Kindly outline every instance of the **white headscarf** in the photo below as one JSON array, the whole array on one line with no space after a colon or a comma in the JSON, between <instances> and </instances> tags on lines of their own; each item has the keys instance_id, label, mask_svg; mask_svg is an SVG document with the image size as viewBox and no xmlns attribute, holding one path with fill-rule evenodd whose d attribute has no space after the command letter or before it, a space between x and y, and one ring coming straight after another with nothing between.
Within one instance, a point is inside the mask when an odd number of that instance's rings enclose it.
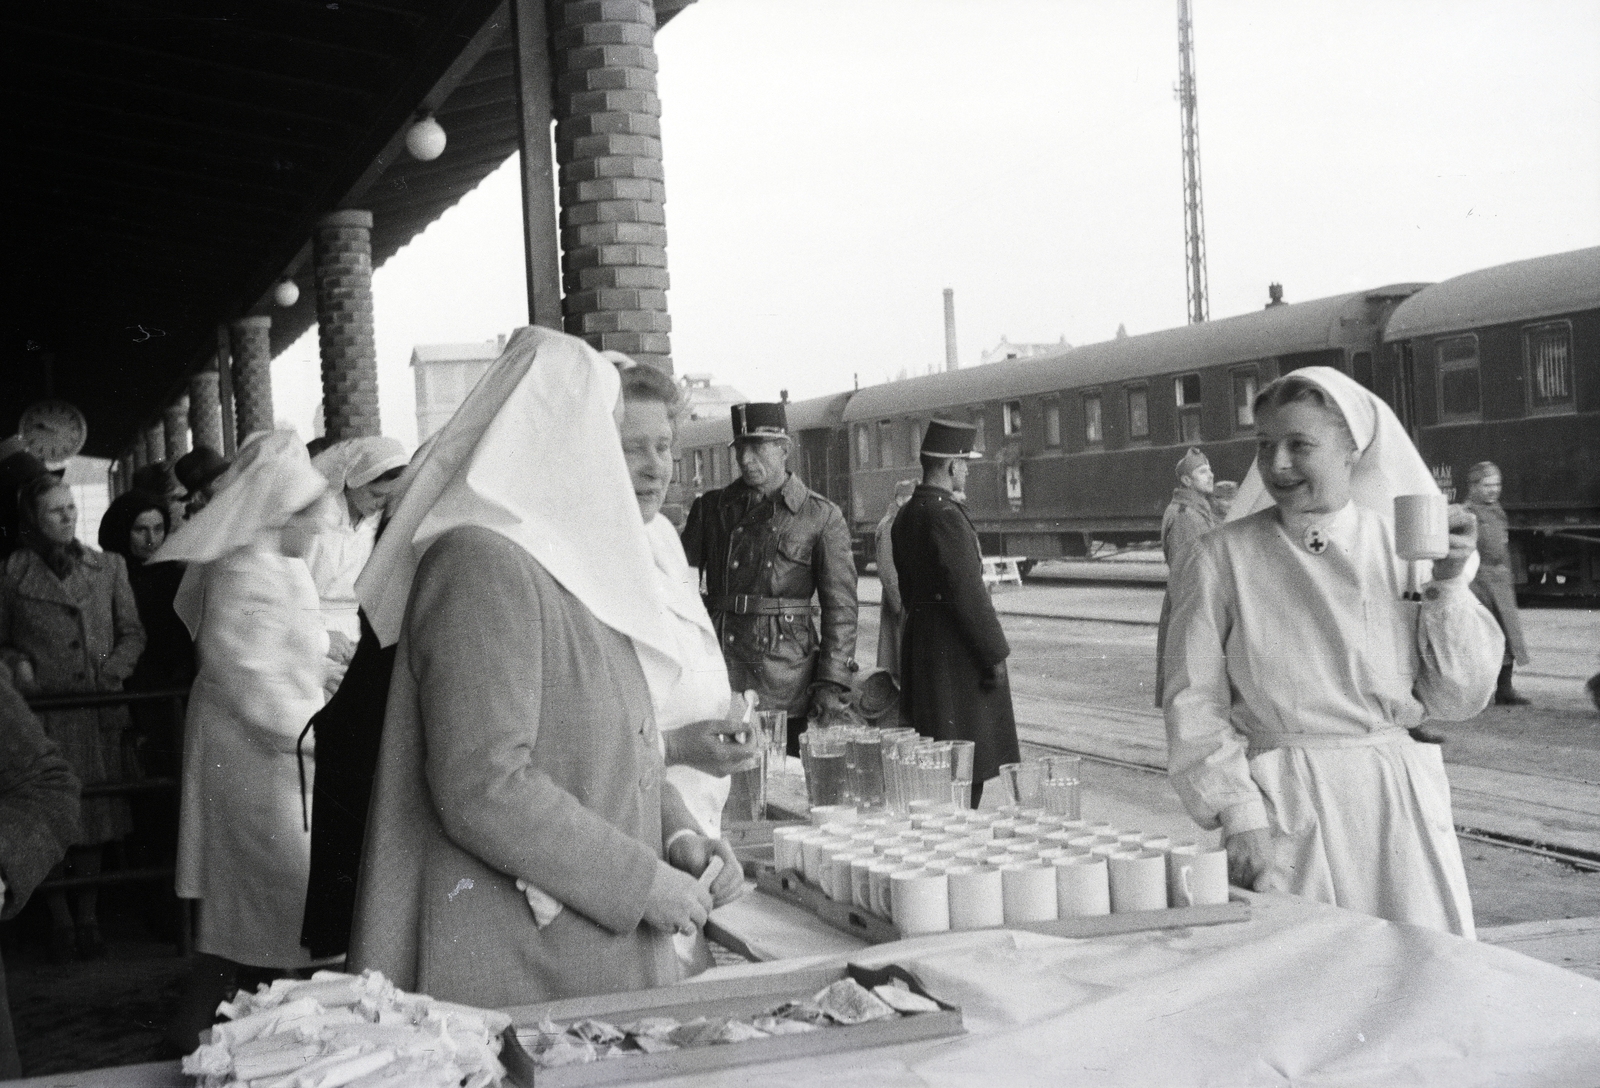
<instances>
[{"instance_id":1,"label":"white headscarf","mask_svg":"<svg viewBox=\"0 0 1600 1088\"><path fill-rule=\"evenodd\" d=\"M410 473L406 493L356 584L357 595L382 645L397 643L419 559L430 544L450 529L470 525L492 529L523 549L602 623L633 640L655 702L678 675L666 605L622 450L614 414L621 385L615 367L579 339L538 327L519 329Z\"/></svg>"},{"instance_id":2,"label":"white headscarf","mask_svg":"<svg viewBox=\"0 0 1600 1088\"><path fill-rule=\"evenodd\" d=\"M1394 519L1394 498L1399 495L1440 493L1438 486L1394 411L1381 398L1334 368L1315 366L1292 371L1293 377L1306 379L1321 388L1339 408L1361 454L1352 471L1351 500L1379 515L1392 530ZM1258 465L1253 461L1226 518L1231 522L1275 504L1261 481Z\"/></svg>"},{"instance_id":3,"label":"white headscarf","mask_svg":"<svg viewBox=\"0 0 1600 1088\"><path fill-rule=\"evenodd\" d=\"M296 514L315 503L328 487L325 479L313 469L299 437L292 431L264 431L254 433L239 449L237 457L213 485L213 496L206 506L175 530L152 557L151 562L175 561L205 563L253 541L265 530L282 528Z\"/></svg>"},{"instance_id":4,"label":"white headscarf","mask_svg":"<svg viewBox=\"0 0 1600 1088\"><path fill-rule=\"evenodd\" d=\"M338 499L342 526L350 523L348 505L344 500L344 491L362 486L391 470L405 467L409 460L401 443L395 439L380 435L346 439L329 446L311 459L312 466L327 479L329 491Z\"/></svg>"}]
</instances>

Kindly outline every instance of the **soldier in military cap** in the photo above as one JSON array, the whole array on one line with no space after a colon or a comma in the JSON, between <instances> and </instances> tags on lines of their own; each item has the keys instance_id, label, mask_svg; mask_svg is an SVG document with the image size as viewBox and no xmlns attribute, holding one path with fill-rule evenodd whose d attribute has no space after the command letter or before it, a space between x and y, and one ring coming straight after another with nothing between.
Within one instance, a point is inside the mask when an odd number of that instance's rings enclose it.
<instances>
[{"instance_id":1,"label":"soldier in military cap","mask_svg":"<svg viewBox=\"0 0 1600 1088\"><path fill-rule=\"evenodd\" d=\"M741 478L724 488L703 493L691 506L681 540L690 564L700 569L707 608L716 627L733 688L757 690L763 709L787 709L791 720L788 733L791 754L798 752L797 737L807 716L843 710L852 682L857 621L856 574L848 526L838 506L806 486L787 466L790 443L783 403L746 403L732 406L733 442Z\"/></svg>"},{"instance_id":2,"label":"soldier in military cap","mask_svg":"<svg viewBox=\"0 0 1600 1088\"><path fill-rule=\"evenodd\" d=\"M976 429L969 425L935 419L929 423L921 448L922 480L896 518L891 532L894 564L905 614L901 652L903 718L921 734L940 740L975 741L972 802L977 806L983 782L996 775L1001 764L1019 761L1019 750L1005 660L1010 650L983 579L978 535L958 494L964 492Z\"/></svg>"}]
</instances>

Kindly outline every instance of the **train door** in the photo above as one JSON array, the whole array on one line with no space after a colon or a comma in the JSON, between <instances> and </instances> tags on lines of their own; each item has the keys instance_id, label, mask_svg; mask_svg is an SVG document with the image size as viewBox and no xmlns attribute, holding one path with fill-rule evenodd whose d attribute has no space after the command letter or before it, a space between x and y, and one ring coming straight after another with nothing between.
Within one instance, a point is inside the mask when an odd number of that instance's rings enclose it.
<instances>
[{"instance_id":1,"label":"train door","mask_svg":"<svg viewBox=\"0 0 1600 1088\"><path fill-rule=\"evenodd\" d=\"M1391 404L1400 420L1414 442L1417 440L1415 362L1413 347L1409 342L1395 345L1397 363L1393 372L1394 389Z\"/></svg>"}]
</instances>

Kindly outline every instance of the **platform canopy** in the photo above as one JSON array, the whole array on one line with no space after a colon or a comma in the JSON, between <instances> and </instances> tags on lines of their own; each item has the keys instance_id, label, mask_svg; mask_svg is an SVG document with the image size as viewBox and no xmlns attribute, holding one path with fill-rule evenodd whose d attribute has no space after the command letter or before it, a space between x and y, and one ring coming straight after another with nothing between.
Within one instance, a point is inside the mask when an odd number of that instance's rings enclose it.
<instances>
[{"instance_id":1,"label":"platform canopy","mask_svg":"<svg viewBox=\"0 0 1600 1088\"><path fill-rule=\"evenodd\" d=\"M0 18L5 38L10 190L7 248L11 269L0 371L0 434L13 433L21 409L48 394L71 401L89 418L88 455L114 457L184 389L187 376L215 352L218 325L252 313L272 315L273 352L279 352L315 322L308 239L318 218L343 206L372 210L374 265L391 256L519 149L519 119L507 0L79 0L8 4ZM422 110L432 110L449 137L445 155L426 164L406 155L403 135ZM302 298L292 309L272 306L271 290L286 273L299 278ZM658 26L685 3L657 3Z\"/></svg>"}]
</instances>

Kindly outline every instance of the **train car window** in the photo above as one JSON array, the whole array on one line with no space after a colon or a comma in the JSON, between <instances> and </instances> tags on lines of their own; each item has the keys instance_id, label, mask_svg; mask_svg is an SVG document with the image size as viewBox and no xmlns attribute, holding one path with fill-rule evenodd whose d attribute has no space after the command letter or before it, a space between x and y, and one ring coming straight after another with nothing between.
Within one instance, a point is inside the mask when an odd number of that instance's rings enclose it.
<instances>
[{"instance_id":1,"label":"train car window","mask_svg":"<svg viewBox=\"0 0 1600 1088\"><path fill-rule=\"evenodd\" d=\"M1085 439L1088 444L1102 444L1103 438L1102 402L1100 393L1086 393L1083 397L1085 416Z\"/></svg>"},{"instance_id":2,"label":"train car window","mask_svg":"<svg viewBox=\"0 0 1600 1088\"><path fill-rule=\"evenodd\" d=\"M1196 374L1179 375L1174 380L1175 403L1178 409L1178 441L1188 443L1201 441L1200 415L1202 396L1200 376Z\"/></svg>"},{"instance_id":3,"label":"train car window","mask_svg":"<svg viewBox=\"0 0 1600 1088\"><path fill-rule=\"evenodd\" d=\"M682 485L683 480L683 461L681 457L674 458L671 482Z\"/></svg>"},{"instance_id":4,"label":"train car window","mask_svg":"<svg viewBox=\"0 0 1600 1088\"><path fill-rule=\"evenodd\" d=\"M893 446L892 421L884 420L878 422L878 452L879 456L878 467L883 468L892 467L894 462Z\"/></svg>"},{"instance_id":5,"label":"train car window","mask_svg":"<svg viewBox=\"0 0 1600 1088\"><path fill-rule=\"evenodd\" d=\"M1353 353L1352 360L1352 377L1365 388L1373 391L1374 385L1374 375L1373 358L1371 352L1365 351Z\"/></svg>"},{"instance_id":6,"label":"train car window","mask_svg":"<svg viewBox=\"0 0 1600 1088\"><path fill-rule=\"evenodd\" d=\"M1055 448L1062 446L1061 427L1061 414L1059 398L1052 397L1044 402L1044 418L1045 442L1048 447Z\"/></svg>"},{"instance_id":7,"label":"train car window","mask_svg":"<svg viewBox=\"0 0 1600 1088\"><path fill-rule=\"evenodd\" d=\"M857 467L863 470L870 467L870 441L867 428L863 425L856 425L855 430Z\"/></svg>"},{"instance_id":8,"label":"train car window","mask_svg":"<svg viewBox=\"0 0 1600 1088\"><path fill-rule=\"evenodd\" d=\"M908 429L907 455L905 463L909 465L914 465L918 463L920 452L922 436L922 425L913 419L909 424Z\"/></svg>"},{"instance_id":9,"label":"train car window","mask_svg":"<svg viewBox=\"0 0 1600 1088\"><path fill-rule=\"evenodd\" d=\"M1149 436L1149 412L1148 389L1144 386L1128 387L1127 396L1129 423L1129 435L1131 440L1147 440Z\"/></svg>"},{"instance_id":10,"label":"train car window","mask_svg":"<svg viewBox=\"0 0 1600 1088\"><path fill-rule=\"evenodd\" d=\"M703 450L694 450L693 455L693 485L697 488L704 487L705 454Z\"/></svg>"},{"instance_id":11,"label":"train car window","mask_svg":"<svg viewBox=\"0 0 1600 1088\"><path fill-rule=\"evenodd\" d=\"M974 449L977 453L986 451L986 419L985 414L982 410L974 411L973 421L976 431L974 438Z\"/></svg>"},{"instance_id":12,"label":"train car window","mask_svg":"<svg viewBox=\"0 0 1600 1088\"><path fill-rule=\"evenodd\" d=\"M727 465L728 469L727 482L730 483L739 478L740 472L736 448L727 448Z\"/></svg>"},{"instance_id":13,"label":"train car window","mask_svg":"<svg viewBox=\"0 0 1600 1088\"><path fill-rule=\"evenodd\" d=\"M1530 412L1555 412L1572 411L1574 407L1574 387L1571 356L1572 329L1569 322L1561 321L1532 326L1524 329L1523 338Z\"/></svg>"},{"instance_id":14,"label":"train car window","mask_svg":"<svg viewBox=\"0 0 1600 1088\"><path fill-rule=\"evenodd\" d=\"M1020 436L1022 429L1022 409L1021 400L1003 402L1002 409L1003 433L1006 437Z\"/></svg>"},{"instance_id":15,"label":"train car window","mask_svg":"<svg viewBox=\"0 0 1600 1088\"><path fill-rule=\"evenodd\" d=\"M1440 341L1436 346L1441 417L1445 421L1475 419L1481 414L1481 392L1477 336L1467 335Z\"/></svg>"},{"instance_id":16,"label":"train car window","mask_svg":"<svg viewBox=\"0 0 1600 1088\"><path fill-rule=\"evenodd\" d=\"M1255 367L1237 370L1232 373L1233 421L1236 431L1254 427L1253 405L1258 389L1258 375Z\"/></svg>"}]
</instances>

